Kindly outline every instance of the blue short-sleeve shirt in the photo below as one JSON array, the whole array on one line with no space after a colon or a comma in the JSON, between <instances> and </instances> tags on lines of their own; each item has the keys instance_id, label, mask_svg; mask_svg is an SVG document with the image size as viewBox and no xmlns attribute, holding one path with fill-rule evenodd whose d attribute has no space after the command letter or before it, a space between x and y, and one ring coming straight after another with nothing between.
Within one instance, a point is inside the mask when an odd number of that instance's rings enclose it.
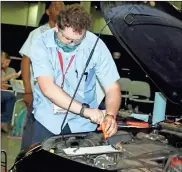
<instances>
[{"instance_id":1,"label":"blue short-sleeve shirt","mask_svg":"<svg viewBox=\"0 0 182 172\"><path fill-rule=\"evenodd\" d=\"M75 90L80 78L90 53L95 43L97 36L91 32L87 31L85 39L81 43L76 50L70 53L65 53L62 49L57 46L55 42L54 37L55 28L53 28L40 35L32 44L30 51L30 58L32 62L34 78L41 76L50 76L54 77L56 84L61 87L62 81L62 72L59 61L58 54L58 50L62 54L64 70L66 69L73 55L75 57L68 70L65 76L64 86L63 89L68 95L73 96ZM91 60L86 70L86 72L79 87L78 91L75 97L75 99L81 103L85 103L89 104L91 108L97 108L98 104L96 94L96 77L98 78L103 87L111 85L120 78L116 66L108 49L101 39L98 42ZM53 108L53 104L48 98L44 96L39 87L38 83L36 83L34 91L34 103L33 101L34 113L35 119L51 132L54 134L60 134L62 122L65 115L60 113L54 114ZM65 124L68 123L72 133L84 132L88 132L96 130L97 125L91 122L90 120L70 112L67 117Z\"/></svg>"}]
</instances>

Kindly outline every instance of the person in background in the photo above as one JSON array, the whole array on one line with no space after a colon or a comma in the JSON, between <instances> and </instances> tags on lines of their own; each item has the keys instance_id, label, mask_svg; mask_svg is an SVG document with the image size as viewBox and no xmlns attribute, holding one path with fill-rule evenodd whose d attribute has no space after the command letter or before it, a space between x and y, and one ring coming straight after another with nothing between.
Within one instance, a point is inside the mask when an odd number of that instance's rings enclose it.
<instances>
[{"instance_id":1,"label":"person in background","mask_svg":"<svg viewBox=\"0 0 182 172\"><path fill-rule=\"evenodd\" d=\"M8 75L5 75L5 70L8 68L11 61L11 60L10 56L6 53L7 52L1 51L1 89L5 90L8 89L9 86L6 82L10 80L11 79L15 79L19 77L21 75L17 73L16 72Z\"/></svg>"},{"instance_id":2,"label":"person in background","mask_svg":"<svg viewBox=\"0 0 182 172\"><path fill-rule=\"evenodd\" d=\"M55 27L55 19L57 15L61 10L64 6L64 3L61 1L47 1L46 4L46 9L45 13L41 19L40 23L43 24L43 25L37 28L30 33L27 39L21 48L19 52L22 56L21 69L22 73L22 77L24 85L25 90L24 99L25 104L26 102L27 107L30 107L31 104L33 99L33 91L34 82L32 78L31 79L32 75L31 63L29 57L29 53L30 47L35 38L51 28Z\"/></svg>"},{"instance_id":3,"label":"person in background","mask_svg":"<svg viewBox=\"0 0 182 172\"><path fill-rule=\"evenodd\" d=\"M7 81L11 79L19 77L19 75L18 73L14 73L10 75L6 76L4 71L9 65L11 61L10 57L9 56L6 52L2 51L1 54L1 131L8 132L10 128L10 124L13 112L15 101L16 103L16 98L13 92L5 91L3 90L8 89L8 84L4 83Z\"/></svg>"},{"instance_id":4,"label":"person in background","mask_svg":"<svg viewBox=\"0 0 182 172\"><path fill-rule=\"evenodd\" d=\"M97 39L97 36L89 31L91 24L91 19L89 14L79 5L70 5L61 10L56 19L56 27L45 32L38 37L32 44L30 48L30 58L32 63L34 79L38 80L34 88L34 97L33 104L34 112L29 116L34 116L34 120L30 123L26 127L22 141L22 149L26 149L31 145L38 142L42 142L44 139L53 135L85 132L91 132L96 130L98 125L102 124L103 121L106 121L105 131L109 137L115 134L117 130L116 116L120 107L121 97L120 87L117 81L120 77L119 75L111 54L103 41L100 38L97 44L91 60L85 72L78 90L70 108L67 118L63 126L63 130L61 130L62 123L71 100L86 64L86 62ZM96 78L98 78L105 91L106 95L105 101L106 107L105 113L98 109L97 95L96 90Z\"/></svg>"}]
</instances>

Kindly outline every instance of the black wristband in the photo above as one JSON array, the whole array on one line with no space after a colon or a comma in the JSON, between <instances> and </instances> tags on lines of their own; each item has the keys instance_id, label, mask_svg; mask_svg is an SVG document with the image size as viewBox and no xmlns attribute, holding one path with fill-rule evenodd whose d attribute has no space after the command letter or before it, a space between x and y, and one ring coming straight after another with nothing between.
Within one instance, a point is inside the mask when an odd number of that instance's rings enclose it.
<instances>
[{"instance_id":1,"label":"black wristband","mask_svg":"<svg viewBox=\"0 0 182 172\"><path fill-rule=\"evenodd\" d=\"M83 103L82 106L82 107L80 111L80 116L84 116L84 113L85 109L91 107L87 104Z\"/></svg>"},{"instance_id":2,"label":"black wristband","mask_svg":"<svg viewBox=\"0 0 182 172\"><path fill-rule=\"evenodd\" d=\"M33 92L29 92L31 93L23 93L26 94L33 94Z\"/></svg>"}]
</instances>

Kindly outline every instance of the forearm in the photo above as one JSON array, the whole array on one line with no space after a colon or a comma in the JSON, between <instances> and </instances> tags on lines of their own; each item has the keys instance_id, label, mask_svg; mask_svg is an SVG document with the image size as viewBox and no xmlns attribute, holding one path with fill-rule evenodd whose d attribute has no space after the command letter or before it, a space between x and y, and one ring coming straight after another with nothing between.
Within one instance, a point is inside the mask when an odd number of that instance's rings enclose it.
<instances>
[{"instance_id":1,"label":"forearm","mask_svg":"<svg viewBox=\"0 0 182 172\"><path fill-rule=\"evenodd\" d=\"M45 91L42 90L45 96L49 98L53 103L60 107L64 109L68 109L69 106L72 98L63 90L59 87L53 83L54 84L49 84L49 85ZM70 111L76 114L79 114L82 107L82 104L75 100L73 100L72 104L69 111Z\"/></svg>"},{"instance_id":2,"label":"forearm","mask_svg":"<svg viewBox=\"0 0 182 172\"><path fill-rule=\"evenodd\" d=\"M25 90L25 93L30 93L32 92L31 83L30 67L30 59L26 56L24 56L23 55L21 64L22 78Z\"/></svg>"},{"instance_id":3,"label":"forearm","mask_svg":"<svg viewBox=\"0 0 182 172\"><path fill-rule=\"evenodd\" d=\"M121 93L120 88L118 84L115 84L114 87L110 88L106 91L106 97L105 101L106 107L106 113L110 115L113 115L115 118L119 110L121 103Z\"/></svg>"}]
</instances>

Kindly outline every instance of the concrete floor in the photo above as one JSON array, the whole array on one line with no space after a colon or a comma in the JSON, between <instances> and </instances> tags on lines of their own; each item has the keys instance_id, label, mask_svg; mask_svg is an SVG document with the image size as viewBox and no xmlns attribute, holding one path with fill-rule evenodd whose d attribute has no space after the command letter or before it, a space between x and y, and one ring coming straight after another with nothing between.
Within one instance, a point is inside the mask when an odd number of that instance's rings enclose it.
<instances>
[{"instance_id":1,"label":"concrete floor","mask_svg":"<svg viewBox=\"0 0 182 172\"><path fill-rule=\"evenodd\" d=\"M17 155L19 154L20 150L21 143L21 139L17 139L16 137L9 137L9 135L2 132L1 133L1 150L5 150L7 153L8 163L7 161L8 165L8 169L10 169L14 163L14 161ZM14 111L14 114L18 113L23 106L24 106L26 105L22 102L18 102L16 105L16 107ZM19 100L23 98L22 94L18 94L17 96L17 100ZM0 157L4 158L2 156ZM5 159L1 159L3 160Z\"/></svg>"},{"instance_id":2,"label":"concrete floor","mask_svg":"<svg viewBox=\"0 0 182 172\"><path fill-rule=\"evenodd\" d=\"M8 169L10 169L14 163L14 161L16 157L20 151L21 141L21 139L11 138L8 136L9 135L1 132L1 150L5 150L7 152L7 156L8 160L7 161L8 165ZM1 159L3 160L3 158L1 155Z\"/></svg>"}]
</instances>

